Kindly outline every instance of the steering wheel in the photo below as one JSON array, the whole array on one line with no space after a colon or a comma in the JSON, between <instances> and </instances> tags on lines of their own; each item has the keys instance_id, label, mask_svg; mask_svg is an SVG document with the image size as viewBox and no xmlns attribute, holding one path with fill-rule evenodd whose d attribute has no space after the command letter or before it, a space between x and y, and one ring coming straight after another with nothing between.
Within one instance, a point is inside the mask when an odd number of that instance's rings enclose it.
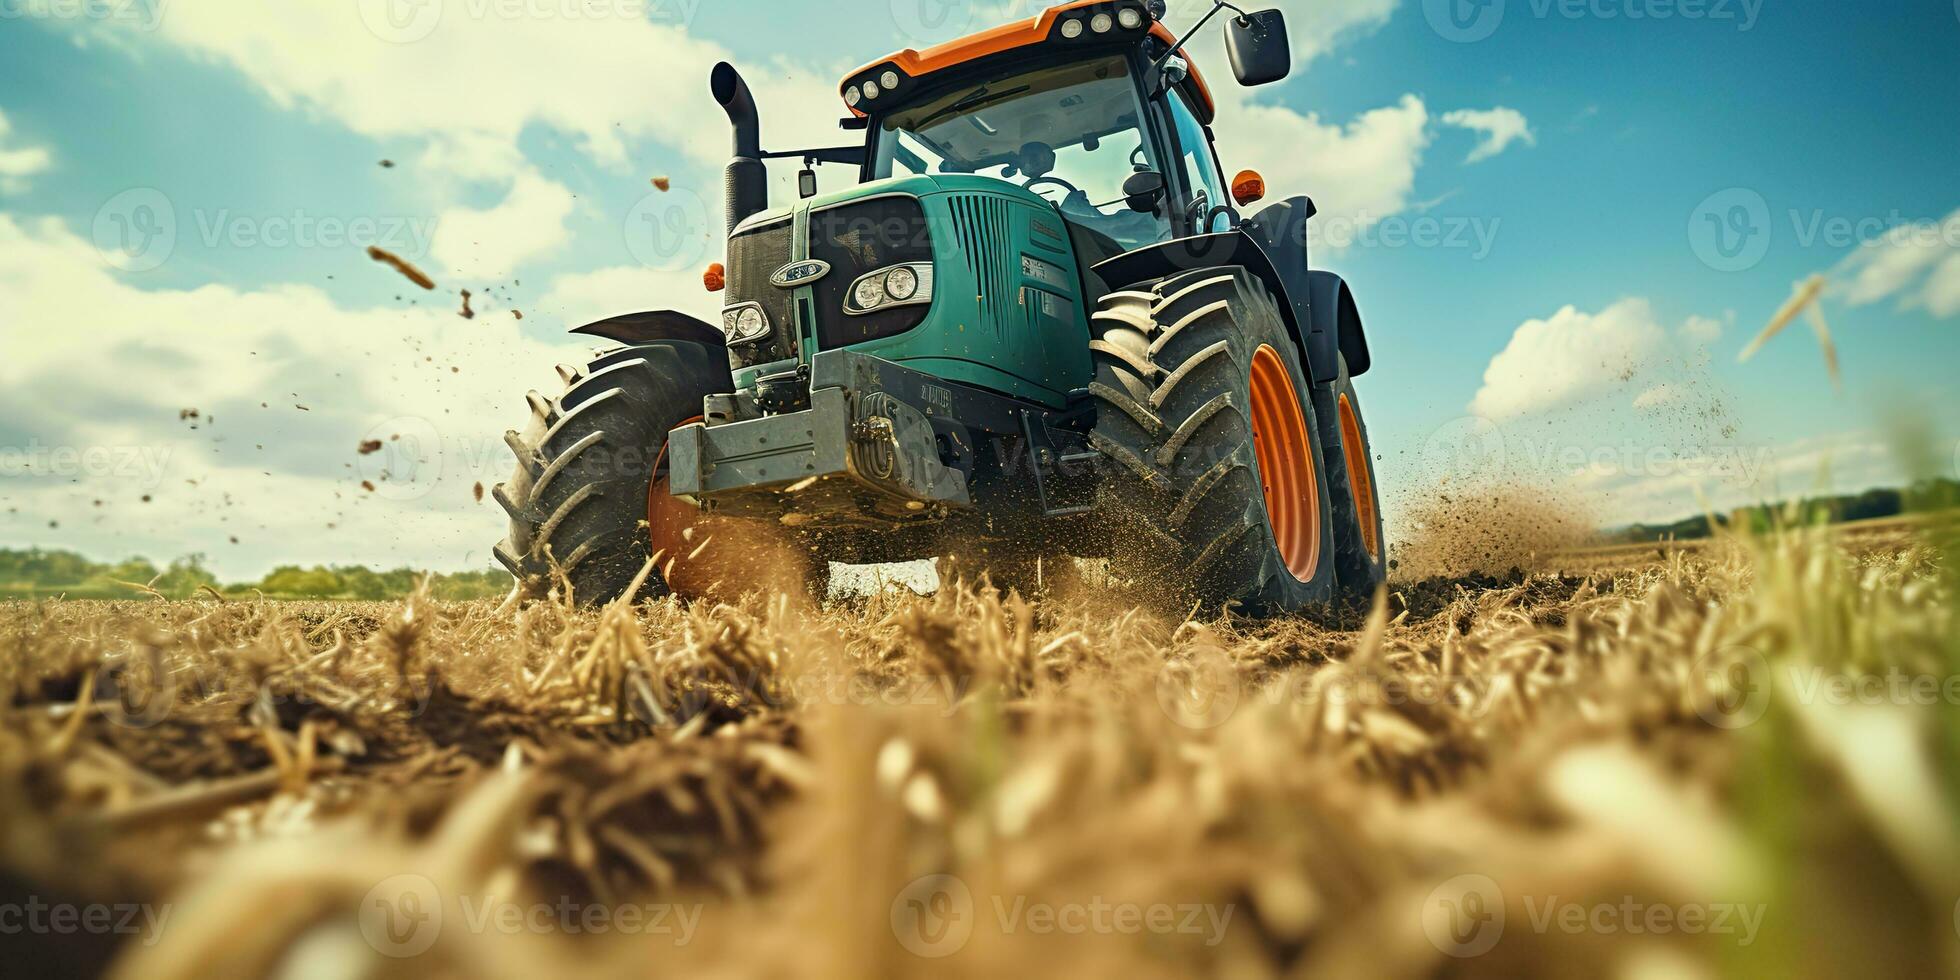
<instances>
[{"instance_id":1,"label":"steering wheel","mask_svg":"<svg viewBox=\"0 0 1960 980\"><path fill-rule=\"evenodd\" d=\"M1023 184L1024 188L1031 190L1038 184L1054 184L1064 188L1064 198L1073 195L1081 195L1086 197L1081 190L1071 183L1058 177L1050 176L1042 176L1033 178Z\"/></svg>"}]
</instances>

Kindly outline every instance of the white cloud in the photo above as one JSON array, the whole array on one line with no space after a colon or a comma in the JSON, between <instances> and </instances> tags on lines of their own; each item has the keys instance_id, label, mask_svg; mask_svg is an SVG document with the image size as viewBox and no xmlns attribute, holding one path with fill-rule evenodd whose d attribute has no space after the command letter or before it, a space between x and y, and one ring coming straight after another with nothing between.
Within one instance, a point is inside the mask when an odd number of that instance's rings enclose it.
<instances>
[{"instance_id":1,"label":"white cloud","mask_svg":"<svg viewBox=\"0 0 1960 980\"><path fill-rule=\"evenodd\" d=\"M1631 381L1663 351L1668 337L1647 300L1630 297L1593 315L1568 305L1549 318L1530 320L1518 327L1506 348L1488 364L1483 383L1469 407L1472 414L1501 421L1589 399L1604 389Z\"/></svg>"},{"instance_id":2,"label":"white cloud","mask_svg":"<svg viewBox=\"0 0 1960 980\"><path fill-rule=\"evenodd\" d=\"M275 285L248 292L212 285L186 290L143 290L127 284L92 246L52 218L28 223L0 213L0 321L8 324L0 364L0 445L9 465L0 493L18 514L0 513L0 526L11 541L76 548L103 558L139 550L158 560L199 549L227 576L255 576L278 562L346 561L439 568L484 567L504 520L494 504L474 501L473 486L507 479L511 463L499 435L524 418L524 389L556 390L551 364L584 358L587 342L536 339L502 309L464 321L448 305L343 309L310 285ZM118 452L157 464L132 470L67 466L50 454L66 449L114 462ZM360 440L405 436L371 457L355 452ZM424 450L418 473L401 450L419 440Z\"/></svg>"},{"instance_id":3,"label":"white cloud","mask_svg":"<svg viewBox=\"0 0 1960 980\"><path fill-rule=\"evenodd\" d=\"M52 154L44 147L7 148L12 131L11 124L4 113L0 111L0 193L15 194L24 193L28 186L28 178L46 172L52 165Z\"/></svg>"},{"instance_id":4,"label":"white cloud","mask_svg":"<svg viewBox=\"0 0 1960 980\"><path fill-rule=\"evenodd\" d=\"M317 114L377 142L422 141L416 156L425 176L497 181L513 179L522 168L518 137L536 125L566 134L583 153L617 174L630 170L629 141L652 138L695 165L717 165L726 158L726 119L707 91L710 69L731 52L691 35L683 24L656 22L661 15L694 14L696 5L436 3L397 7L388 0L291 0L275 4L178 4L149 31L126 22L70 21L78 39L98 37L139 58L147 45L162 44L239 71L277 106ZM847 57L819 68L785 59L743 65L762 112L770 145L821 145L837 142L836 120L844 113L829 83L857 65ZM398 32L388 17L403 10L416 16Z\"/></svg>"},{"instance_id":5,"label":"white cloud","mask_svg":"<svg viewBox=\"0 0 1960 980\"><path fill-rule=\"evenodd\" d=\"M505 200L488 210L453 208L439 215L431 254L451 270L477 280L505 279L525 262L547 256L567 243L570 234L565 222L574 208L574 197L566 187L529 171L516 177Z\"/></svg>"},{"instance_id":6,"label":"white cloud","mask_svg":"<svg viewBox=\"0 0 1960 980\"><path fill-rule=\"evenodd\" d=\"M1479 143L1466 158L1465 163L1475 163L1497 156L1514 142L1521 141L1526 145L1535 145L1535 137L1525 116L1515 109L1500 106L1485 110L1460 109L1445 113L1440 119L1444 124L1471 130L1482 135Z\"/></svg>"},{"instance_id":7,"label":"white cloud","mask_svg":"<svg viewBox=\"0 0 1960 980\"><path fill-rule=\"evenodd\" d=\"M1832 271L1833 294L1854 307L1896 298L1901 309L1923 308L1941 319L1960 314L1960 209L1938 222L1922 222L1891 228L1885 235L1856 249Z\"/></svg>"},{"instance_id":8,"label":"white cloud","mask_svg":"<svg viewBox=\"0 0 1960 980\"><path fill-rule=\"evenodd\" d=\"M1223 105L1216 131L1228 175L1243 167L1259 170L1267 179L1268 187L1283 195L1304 194L1312 196L1322 216L1316 220L1321 227L1336 224L1362 230L1408 207L1416 170L1429 141L1427 109L1418 97L1405 94L1398 104L1366 111L1345 125L1323 122L1317 113L1301 114L1287 107L1259 104Z\"/></svg>"}]
</instances>

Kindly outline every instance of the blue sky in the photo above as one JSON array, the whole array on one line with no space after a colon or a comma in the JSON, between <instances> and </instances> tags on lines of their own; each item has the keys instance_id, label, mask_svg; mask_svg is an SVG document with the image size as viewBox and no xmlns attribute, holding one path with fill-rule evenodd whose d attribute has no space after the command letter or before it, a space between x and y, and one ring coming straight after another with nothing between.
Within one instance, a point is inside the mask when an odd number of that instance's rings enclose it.
<instances>
[{"instance_id":1,"label":"blue sky","mask_svg":"<svg viewBox=\"0 0 1960 980\"><path fill-rule=\"evenodd\" d=\"M719 171L727 129L706 93L706 68L731 56L756 83L770 146L838 142L836 79L858 63L1026 13L1036 5L887 0L852 6L694 0L391 0L291 3L131 0L79 17L69 5L13 0L0 6L0 545L72 546L96 555L207 553L220 572L241 578L290 561L481 567L502 515L472 492L505 477L500 432L522 418L522 390L552 386L551 364L584 356L565 328L628 308L714 309L697 270L718 255ZM1314 262L1348 276L1367 320L1377 369L1361 380L1393 521L1450 485L1519 482L1578 501L1602 522L1665 518L1784 492L1896 482L1907 474L1886 439L1902 417L1945 429L1935 466L1953 476L1960 310L1960 7L1949 0L1827 5L1755 0L1492 0L1451 13L1450 0L1289 1L1296 74L1265 90L1237 90L1209 30L1194 53L1221 97L1219 136L1227 169L1259 168L1277 192L1312 194L1324 212ZM1735 358L1801 279L1827 276L1823 306L1845 370L1839 394L1802 319L1746 365ZM362 254L374 242L410 257L441 284L424 293ZM1170 20L1190 24L1194 0L1178 0ZM376 436L389 448L364 457L354 447ZM457 316L465 287L478 316Z\"/></svg>"}]
</instances>

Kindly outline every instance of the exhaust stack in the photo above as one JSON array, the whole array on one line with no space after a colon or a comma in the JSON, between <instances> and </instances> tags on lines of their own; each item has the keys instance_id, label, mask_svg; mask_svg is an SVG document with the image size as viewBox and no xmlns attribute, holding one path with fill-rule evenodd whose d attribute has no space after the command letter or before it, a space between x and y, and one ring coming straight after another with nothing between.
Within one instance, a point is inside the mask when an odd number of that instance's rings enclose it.
<instances>
[{"instance_id":1,"label":"exhaust stack","mask_svg":"<svg viewBox=\"0 0 1960 980\"><path fill-rule=\"evenodd\" d=\"M725 170L725 188L728 231L732 231L744 219L768 208L767 171L761 157L758 115L751 92L738 71L729 63L723 62L716 65L711 74L711 89L714 97L728 115L733 129L733 158Z\"/></svg>"}]
</instances>

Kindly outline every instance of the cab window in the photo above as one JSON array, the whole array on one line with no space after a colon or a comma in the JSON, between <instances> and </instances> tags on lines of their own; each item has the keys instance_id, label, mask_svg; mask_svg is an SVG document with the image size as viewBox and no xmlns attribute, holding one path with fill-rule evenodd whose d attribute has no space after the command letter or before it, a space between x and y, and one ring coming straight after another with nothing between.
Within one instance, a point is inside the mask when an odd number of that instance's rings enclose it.
<instances>
[{"instance_id":1,"label":"cab window","mask_svg":"<svg viewBox=\"0 0 1960 980\"><path fill-rule=\"evenodd\" d=\"M981 175L1015 183L1055 204L1064 218L1109 238L1126 250L1170 238L1171 224L1162 217L1129 211L1123 192L1124 182L1138 170L1158 170L1152 143L1141 125L1142 103L1127 59L1112 57L1057 66L1041 67L951 92L880 118L874 136L873 179L904 175Z\"/></svg>"},{"instance_id":2,"label":"cab window","mask_svg":"<svg viewBox=\"0 0 1960 980\"><path fill-rule=\"evenodd\" d=\"M1207 133L1188 103L1183 90L1175 90L1169 97L1185 178L1195 198L1189 203L1189 221L1194 224L1202 223L1201 231L1220 231L1229 228L1229 219L1223 213L1210 218L1212 210L1229 204Z\"/></svg>"}]
</instances>

